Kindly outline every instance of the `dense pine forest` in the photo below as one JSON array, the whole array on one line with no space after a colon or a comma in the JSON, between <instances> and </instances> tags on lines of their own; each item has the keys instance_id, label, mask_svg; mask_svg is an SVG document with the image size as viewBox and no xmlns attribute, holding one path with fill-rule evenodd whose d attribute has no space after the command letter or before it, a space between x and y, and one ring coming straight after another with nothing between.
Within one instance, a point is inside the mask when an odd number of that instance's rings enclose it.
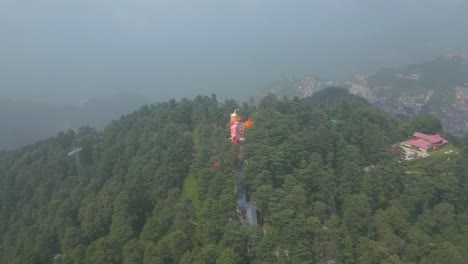
<instances>
[{"instance_id":1,"label":"dense pine forest","mask_svg":"<svg viewBox=\"0 0 468 264\"><path fill-rule=\"evenodd\" d=\"M304 99L278 98L270 94L255 104L239 104L234 101L218 102L215 96L199 96L191 100L171 101L145 107L110 124L101 133L90 127L83 127L78 131L61 132L55 137L18 150L0 153L0 263L18 264L39 263L194 263L202 264L256 263L320 263L327 264L350 263L465 263L468 258L468 138L447 137L457 150L456 155L435 157L409 163L401 162L398 155L391 146L406 139L416 130L431 133L441 132L440 122L429 116L421 116L403 124L359 98L349 95L344 89L330 88ZM243 184L247 187L249 199L257 206L258 225L248 227L242 224L236 212L237 165L243 160ZM237 107L243 117L251 116L255 123L246 133L246 143L241 147L229 142L228 115ZM67 154L75 148L83 148L78 154L81 165L78 171L75 159Z\"/></svg>"}]
</instances>

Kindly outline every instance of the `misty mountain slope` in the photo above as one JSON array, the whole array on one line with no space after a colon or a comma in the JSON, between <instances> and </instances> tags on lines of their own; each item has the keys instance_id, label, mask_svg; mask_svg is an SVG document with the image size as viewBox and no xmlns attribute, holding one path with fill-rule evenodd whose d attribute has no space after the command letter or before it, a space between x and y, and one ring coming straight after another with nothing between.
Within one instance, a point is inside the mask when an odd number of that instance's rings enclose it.
<instances>
[{"instance_id":1,"label":"misty mountain slope","mask_svg":"<svg viewBox=\"0 0 468 264\"><path fill-rule=\"evenodd\" d=\"M40 139L43 139L55 135L58 131L65 130L72 128L74 124L79 117L79 108L77 107L54 105L49 105L40 103L26 102L17 102L3 99L0 103L0 122L1 126L0 133L0 149L11 149L19 147L23 145L30 144Z\"/></svg>"},{"instance_id":2,"label":"misty mountain slope","mask_svg":"<svg viewBox=\"0 0 468 264\"><path fill-rule=\"evenodd\" d=\"M420 113L429 113L441 119L443 125L446 130L452 133L460 135L468 133L468 58L448 55L426 62L393 69L383 69L370 76L352 82L351 92L362 96L374 104L388 112L405 119L412 117Z\"/></svg>"},{"instance_id":3,"label":"misty mountain slope","mask_svg":"<svg viewBox=\"0 0 468 264\"><path fill-rule=\"evenodd\" d=\"M388 151L388 146L405 138L399 131L399 121L337 88L320 92L317 99L281 99L269 94L255 106L244 104L239 114L252 117L255 123L246 133L247 143L241 148L228 140L229 129L226 125L230 112L238 106L235 101L217 102L215 97L197 97L193 100L170 101L142 108L113 122L101 132L85 126L76 133L71 131L16 151L0 154L0 263L331 263L461 263L468 257L467 220L468 182L466 172L468 140L460 140L459 149L464 152L446 163L421 166L419 175L407 174L395 155ZM259 225L249 228L241 225L236 213L236 186L238 157L244 158L243 172L249 199L257 204ZM79 155L82 167L80 180L73 158L66 155L75 147L83 147Z\"/></svg>"},{"instance_id":4,"label":"misty mountain slope","mask_svg":"<svg viewBox=\"0 0 468 264\"><path fill-rule=\"evenodd\" d=\"M80 106L63 105L59 105L22 101L16 101L0 99L0 150L9 150L33 143L38 140L45 139L54 135L61 131L65 131L69 129L75 129L86 124L101 129L110 121L118 118L135 110L150 102L137 96L127 95L116 95L107 99L91 100Z\"/></svg>"},{"instance_id":5,"label":"misty mountain slope","mask_svg":"<svg viewBox=\"0 0 468 264\"><path fill-rule=\"evenodd\" d=\"M440 119L445 130L456 135L464 135L468 133L468 56L461 56L446 55L430 61L410 65L398 68L384 68L369 76L356 75L354 79L343 83L331 81L324 81L310 75L305 75L301 77L289 76L284 76L279 80L275 81L268 85L265 94L269 92L291 98L295 96L306 97L331 86L340 86L347 87L352 94L360 96L387 112L403 120L408 120L422 113L429 113Z\"/></svg>"}]
</instances>

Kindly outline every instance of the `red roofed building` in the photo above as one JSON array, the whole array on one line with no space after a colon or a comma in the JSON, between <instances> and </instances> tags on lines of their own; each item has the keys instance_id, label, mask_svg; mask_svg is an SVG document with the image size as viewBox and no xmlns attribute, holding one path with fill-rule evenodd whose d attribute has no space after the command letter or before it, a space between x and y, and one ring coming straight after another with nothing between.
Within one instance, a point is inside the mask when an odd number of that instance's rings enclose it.
<instances>
[{"instance_id":1,"label":"red roofed building","mask_svg":"<svg viewBox=\"0 0 468 264\"><path fill-rule=\"evenodd\" d=\"M419 148L426 150L430 148L437 147L441 146L449 142L443 138L439 135L438 134L434 135L429 135L417 132L413 133L413 138L407 141L403 142L403 144Z\"/></svg>"}]
</instances>

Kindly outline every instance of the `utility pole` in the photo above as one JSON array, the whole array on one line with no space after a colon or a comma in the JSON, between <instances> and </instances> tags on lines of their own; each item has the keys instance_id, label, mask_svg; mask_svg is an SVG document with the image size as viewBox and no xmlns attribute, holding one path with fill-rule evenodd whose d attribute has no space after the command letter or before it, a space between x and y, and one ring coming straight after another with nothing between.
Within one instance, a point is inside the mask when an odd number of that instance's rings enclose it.
<instances>
[{"instance_id":1,"label":"utility pole","mask_svg":"<svg viewBox=\"0 0 468 264\"><path fill-rule=\"evenodd\" d=\"M79 152L83 149L81 148L74 148L74 150L69 153L68 152L68 156L73 156L75 157L75 161L77 169L78 176L79 178L80 184L82 184L81 171L81 164L79 158Z\"/></svg>"}]
</instances>

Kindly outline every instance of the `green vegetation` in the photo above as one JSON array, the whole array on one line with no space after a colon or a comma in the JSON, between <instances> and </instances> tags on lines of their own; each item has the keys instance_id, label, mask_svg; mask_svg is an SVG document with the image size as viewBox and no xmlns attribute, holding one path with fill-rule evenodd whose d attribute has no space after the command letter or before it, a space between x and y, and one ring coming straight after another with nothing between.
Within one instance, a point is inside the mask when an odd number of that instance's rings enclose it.
<instances>
[{"instance_id":1,"label":"green vegetation","mask_svg":"<svg viewBox=\"0 0 468 264\"><path fill-rule=\"evenodd\" d=\"M458 148L457 148L451 144L449 144L442 147L435 149L431 149L428 151L429 157L424 158L420 159L410 160L405 162L407 172L415 173L424 174L430 173L435 168L442 166L446 168L455 166L456 162L460 157Z\"/></svg>"},{"instance_id":2,"label":"green vegetation","mask_svg":"<svg viewBox=\"0 0 468 264\"><path fill-rule=\"evenodd\" d=\"M247 132L247 144L243 146L245 184L251 201L255 202L259 213L259 226L248 228L241 225L236 214L236 189L239 146L230 145L226 124L229 113L238 106L235 101L217 102L216 97L197 97L193 100L172 101L145 107L112 123L101 133L88 127L60 134L53 138L19 150L0 154L0 263L273 263L464 263L468 256L468 138L455 140L459 154L447 164L436 160L445 155L434 155L434 161L420 166L418 174L405 173L406 169L389 150L389 146L404 139L399 122L361 100L334 88L305 99L280 99L268 94L257 106L244 104L241 109L243 116L251 115L256 123ZM66 155L75 147L82 147L80 154L83 183L79 183L74 159Z\"/></svg>"},{"instance_id":3,"label":"green vegetation","mask_svg":"<svg viewBox=\"0 0 468 264\"><path fill-rule=\"evenodd\" d=\"M419 114L413 119L411 121L407 126L403 125L400 127L403 131L402 132L407 135L411 137L412 133L417 132L428 134L434 134L441 133L442 131L442 125L440 121L435 117L429 114Z\"/></svg>"}]
</instances>

